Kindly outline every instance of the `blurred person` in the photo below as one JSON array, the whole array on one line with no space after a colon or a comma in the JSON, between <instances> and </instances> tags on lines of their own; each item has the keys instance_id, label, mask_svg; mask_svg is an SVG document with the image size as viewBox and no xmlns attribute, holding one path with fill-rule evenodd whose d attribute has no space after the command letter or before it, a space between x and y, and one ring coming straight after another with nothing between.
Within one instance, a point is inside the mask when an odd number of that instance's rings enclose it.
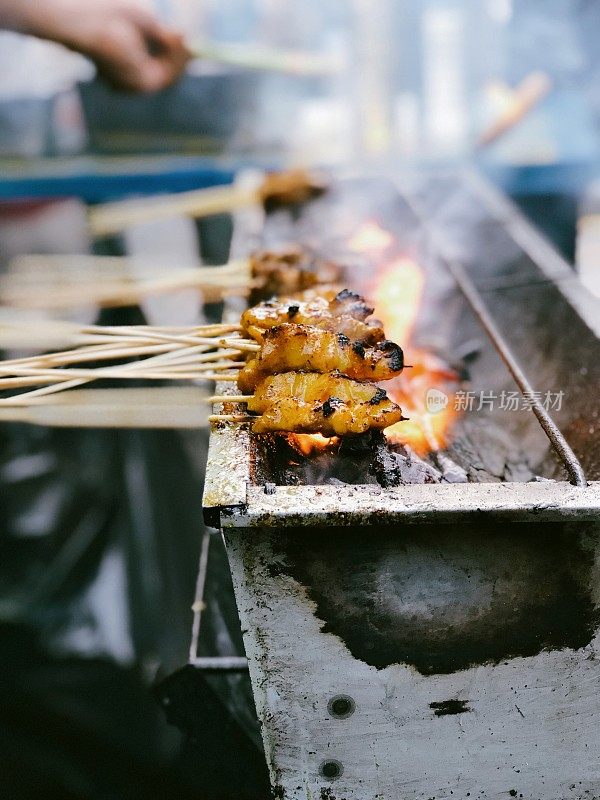
<instances>
[{"instance_id":1,"label":"blurred person","mask_svg":"<svg viewBox=\"0 0 600 800\"><path fill-rule=\"evenodd\" d=\"M0 27L17 32L56 42L91 59L95 64L100 75L116 88L138 92L153 92L166 88L180 76L190 56L181 33L164 24L138 0L88 0L84 3L79 0L0 0Z\"/></svg>"}]
</instances>

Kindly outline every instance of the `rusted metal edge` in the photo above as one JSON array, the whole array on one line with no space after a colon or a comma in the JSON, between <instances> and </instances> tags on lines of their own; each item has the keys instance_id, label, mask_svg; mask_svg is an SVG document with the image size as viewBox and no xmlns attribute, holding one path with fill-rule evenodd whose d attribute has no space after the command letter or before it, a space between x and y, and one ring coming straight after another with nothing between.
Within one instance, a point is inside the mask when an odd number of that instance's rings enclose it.
<instances>
[{"instance_id":1,"label":"rusted metal edge","mask_svg":"<svg viewBox=\"0 0 600 800\"><path fill-rule=\"evenodd\" d=\"M477 522L483 517L509 521L600 521L600 481L590 482L587 487L572 486L569 482L543 481L528 483L514 483L410 485L385 490L374 485L346 486L277 486L267 494L263 486L247 486L247 505L236 508L221 509L221 525L226 528L347 526L404 523Z\"/></svg>"}]
</instances>

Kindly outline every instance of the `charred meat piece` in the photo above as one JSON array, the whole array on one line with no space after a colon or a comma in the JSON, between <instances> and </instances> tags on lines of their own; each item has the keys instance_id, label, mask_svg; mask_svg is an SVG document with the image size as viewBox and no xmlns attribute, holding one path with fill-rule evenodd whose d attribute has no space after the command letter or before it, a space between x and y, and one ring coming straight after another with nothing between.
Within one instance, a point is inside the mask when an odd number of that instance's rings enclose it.
<instances>
[{"instance_id":1,"label":"charred meat piece","mask_svg":"<svg viewBox=\"0 0 600 800\"><path fill-rule=\"evenodd\" d=\"M322 194L327 188L327 181L323 175L301 169L293 169L288 171L268 173L260 189L260 196L266 210L270 211L282 206L304 203Z\"/></svg>"},{"instance_id":2,"label":"charred meat piece","mask_svg":"<svg viewBox=\"0 0 600 800\"><path fill-rule=\"evenodd\" d=\"M343 289L330 301L329 306L332 313L337 316L349 316L358 320L365 321L373 312L373 307L368 305L364 299L356 293L348 289Z\"/></svg>"},{"instance_id":3,"label":"charred meat piece","mask_svg":"<svg viewBox=\"0 0 600 800\"><path fill-rule=\"evenodd\" d=\"M291 296L322 283L328 284L340 279L343 271L341 266L332 262L314 259L309 253L298 247L289 247L276 251L269 250L257 252L251 256L250 263L252 275L260 284L260 297L285 296Z\"/></svg>"},{"instance_id":4,"label":"charred meat piece","mask_svg":"<svg viewBox=\"0 0 600 800\"><path fill-rule=\"evenodd\" d=\"M379 381L388 380L400 374L404 365L402 349L395 343L384 340L371 347L365 347L361 342L353 342L345 335L321 329L314 326L287 323L265 331L261 349L257 356L249 361L241 371L238 380L238 387L245 393L252 393L259 382L268 375L293 371L326 373L335 371L349 378L360 381Z\"/></svg>"},{"instance_id":5,"label":"charred meat piece","mask_svg":"<svg viewBox=\"0 0 600 800\"><path fill-rule=\"evenodd\" d=\"M294 293L292 298L304 301L311 301L317 298L321 298L331 302L340 292L343 288L343 286L337 283L322 283L295 293Z\"/></svg>"},{"instance_id":6,"label":"charred meat piece","mask_svg":"<svg viewBox=\"0 0 600 800\"><path fill-rule=\"evenodd\" d=\"M309 301L303 301L290 298L283 298L262 302L248 309L242 314L241 323L243 330L252 338L261 343L266 330L290 322L309 325L343 334L353 341L362 341L366 346L385 339L381 325L376 321L365 322L366 317L373 311L358 295L343 290L331 302L319 297Z\"/></svg>"},{"instance_id":7,"label":"charred meat piece","mask_svg":"<svg viewBox=\"0 0 600 800\"><path fill-rule=\"evenodd\" d=\"M290 431L308 433L320 433L326 436L337 436L363 433L372 429L383 429L402 420L401 408L389 400L385 391L374 384L357 382L334 373L328 374L289 372L265 378L257 387L254 396L248 403L248 410L262 414L253 425L253 432L258 433L273 431Z\"/></svg>"}]
</instances>

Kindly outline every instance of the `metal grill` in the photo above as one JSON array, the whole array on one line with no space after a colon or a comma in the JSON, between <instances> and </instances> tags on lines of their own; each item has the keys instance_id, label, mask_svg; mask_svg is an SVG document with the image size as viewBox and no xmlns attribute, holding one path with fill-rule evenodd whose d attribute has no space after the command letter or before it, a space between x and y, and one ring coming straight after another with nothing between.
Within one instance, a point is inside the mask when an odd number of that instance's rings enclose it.
<instances>
[{"instance_id":1,"label":"metal grill","mask_svg":"<svg viewBox=\"0 0 600 800\"><path fill-rule=\"evenodd\" d=\"M206 520L223 532L274 795L292 800L315 798L363 800L469 797L574 800L600 795L600 783L592 766L600 755L596 736L600 707L597 689L600 648L598 565L600 561L600 431L598 416L600 307L580 287L570 268L508 202L472 173L383 181L340 182L327 197L296 215L280 213L265 220L239 219L234 244L239 253L285 241L298 241L334 257L344 236L343 224L379 213L433 274L433 299L417 332L427 344L442 342L457 350L475 340L481 355L471 371L473 386L516 387L532 401L528 412L495 424L487 417L463 418L455 435L465 443L467 457L484 459L502 442L520 447L536 466L535 472L504 469L501 460L470 471L470 482L402 485L386 488L375 483L305 480L302 485L286 485L260 456L258 443L244 426L218 428L211 433L204 503ZM568 406L552 416L536 401L535 389L567 387ZM455 447L442 455L451 464L462 456ZM467 449L478 436L480 451Z\"/></svg>"},{"instance_id":2,"label":"metal grill","mask_svg":"<svg viewBox=\"0 0 600 800\"><path fill-rule=\"evenodd\" d=\"M450 485L411 485L382 490L372 486L276 486L266 491L253 474L253 439L244 427L220 429L212 433L208 463L207 486L204 502L209 517L220 511L222 526L309 525L326 518L328 524L377 523L400 515L405 521L440 521L489 514L505 519L592 519L600 507L600 473L591 454L600 450L600 432L592 416L595 404L595 381L600 381L594 362L599 343L591 327L600 320L597 304L576 288L576 280L569 268L510 205L474 175L448 178L473 196L485 207L486 220L511 238L514 247L528 253L532 266L523 274L509 276L489 270L475 278L452 250L452 237L427 200L428 185L404 186L401 195L420 226L421 246L433 248L436 260L452 277L522 394L529 398L529 406L563 465L568 482L560 479L527 482L473 483ZM549 316L547 323L553 325L553 317L575 312L587 340L579 345L586 348L590 364L588 377L578 388L579 406L586 404L591 433L578 442L593 470L588 483L579 451L577 455L560 428L536 396L532 380L520 364L520 359L500 329L491 304L483 299L483 292L493 299L508 290L524 293L534 286L543 304L545 292L552 290L561 301L560 313ZM277 220L272 231L268 221L261 240L266 243L305 234L310 227L286 218ZM236 246L245 250L257 244L256 233L238 229ZM578 369L575 360L570 364L558 364L557 373ZM526 298L515 300L523 304L522 315L530 313ZM218 391L234 391L228 385Z\"/></svg>"}]
</instances>

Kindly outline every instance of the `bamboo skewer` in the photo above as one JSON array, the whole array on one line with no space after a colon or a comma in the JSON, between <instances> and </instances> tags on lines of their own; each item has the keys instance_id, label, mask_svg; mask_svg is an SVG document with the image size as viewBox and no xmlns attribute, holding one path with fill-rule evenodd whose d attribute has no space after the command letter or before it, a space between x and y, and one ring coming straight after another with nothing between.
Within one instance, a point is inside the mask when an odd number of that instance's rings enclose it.
<instances>
[{"instance_id":1,"label":"bamboo skewer","mask_svg":"<svg viewBox=\"0 0 600 800\"><path fill-rule=\"evenodd\" d=\"M323 190L324 184L322 177L298 169L267 175L261 185L249 187L234 184L201 189L168 196L119 201L100 205L90 208L88 215L89 228L92 235L100 237L115 234L132 226L180 216L187 216L197 218L236 211L240 209L274 200L282 203L299 202Z\"/></svg>"},{"instance_id":2,"label":"bamboo skewer","mask_svg":"<svg viewBox=\"0 0 600 800\"><path fill-rule=\"evenodd\" d=\"M260 350L260 345L240 335L240 326L223 324L191 327L154 328L150 326L65 326L62 322L59 326L62 335L70 334L78 346L69 350L11 359L0 363L0 390L29 390L8 397L0 398L0 409L25 408L37 403L51 401L56 405L61 403L53 395L82 387L96 380L109 379L129 380L212 381L237 381L238 373L244 362L239 360L243 353L254 353ZM86 362L123 361L119 364L86 366ZM25 419L26 415L15 413L14 417L4 414L5 419ZM239 395L230 397L227 402L241 402ZM59 419L66 420L66 416L53 412Z\"/></svg>"},{"instance_id":3,"label":"bamboo skewer","mask_svg":"<svg viewBox=\"0 0 600 800\"><path fill-rule=\"evenodd\" d=\"M52 396L34 398L28 406L0 408L0 422L17 422L59 427L96 428L171 428L178 429L189 428L196 429L206 426L208 419L206 398L201 389L189 387L128 389L74 390L57 402Z\"/></svg>"},{"instance_id":4,"label":"bamboo skewer","mask_svg":"<svg viewBox=\"0 0 600 800\"><path fill-rule=\"evenodd\" d=\"M93 256L66 257L64 265L57 257L28 256L16 259L11 263L9 273L0 280L0 297L5 305L21 308L55 310L94 304L103 307L116 307L136 304L155 294L190 289L201 291L206 302L222 299L224 293L246 295L256 282L252 280L249 260L245 259L231 262L222 266L172 269L143 265L135 258L107 257L104 265L103 257Z\"/></svg>"},{"instance_id":5,"label":"bamboo skewer","mask_svg":"<svg viewBox=\"0 0 600 800\"><path fill-rule=\"evenodd\" d=\"M207 42L196 43L189 48L189 53L193 57L233 66L254 70L279 72L297 76L322 76L333 75L341 70L342 65L339 59L319 53L276 49L262 45L244 45L225 43Z\"/></svg>"},{"instance_id":6,"label":"bamboo skewer","mask_svg":"<svg viewBox=\"0 0 600 800\"><path fill-rule=\"evenodd\" d=\"M16 321L13 313L6 314L0 313L0 348L7 349L23 348L28 349L37 347L47 349L54 347L77 347L126 342L133 339L144 339L146 343L170 337L190 337L196 342L199 338L214 340L239 332L241 326L230 324L220 324L190 327L119 326L81 326L75 323L31 317L21 318Z\"/></svg>"},{"instance_id":7,"label":"bamboo skewer","mask_svg":"<svg viewBox=\"0 0 600 800\"><path fill-rule=\"evenodd\" d=\"M219 380L222 374L227 379L236 379L237 373L242 364L231 359L239 358L241 350L236 346L223 347L215 337L177 337L185 343L168 341L157 344L139 346L138 342L146 341L140 336L148 336L147 330L139 329L140 338L132 337L128 346L122 347L93 346L89 348L83 348L83 352L73 351L23 359L16 359L0 366L0 389L14 388L39 387L31 391L0 399L0 405L25 405L35 398L77 387L99 379L198 380ZM147 356L143 360L114 366L89 368L73 367L72 364L88 360L113 360L143 355ZM200 340L199 344L188 344ZM68 369L59 368L69 365Z\"/></svg>"},{"instance_id":8,"label":"bamboo skewer","mask_svg":"<svg viewBox=\"0 0 600 800\"><path fill-rule=\"evenodd\" d=\"M261 197L257 190L228 186L183 192L177 195L148 199L121 201L99 205L90 209L88 213L88 223L91 234L97 237L113 235L133 226L168 219L179 216L202 217L231 212L260 203Z\"/></svg>"},{"instance_id":9,"label":"bamboo skewer","mask_svg":"<svg viewBox=\"0 0 600 800\"><path fill-rule=\"evenodd\" d=\"M481 133L476 144L477 149L486 148L518 124L548 95L552 88L552 80L545 72L532 72L525 77L512 93L509 103L503 110Z\"/></svg>"}]
</instances>

